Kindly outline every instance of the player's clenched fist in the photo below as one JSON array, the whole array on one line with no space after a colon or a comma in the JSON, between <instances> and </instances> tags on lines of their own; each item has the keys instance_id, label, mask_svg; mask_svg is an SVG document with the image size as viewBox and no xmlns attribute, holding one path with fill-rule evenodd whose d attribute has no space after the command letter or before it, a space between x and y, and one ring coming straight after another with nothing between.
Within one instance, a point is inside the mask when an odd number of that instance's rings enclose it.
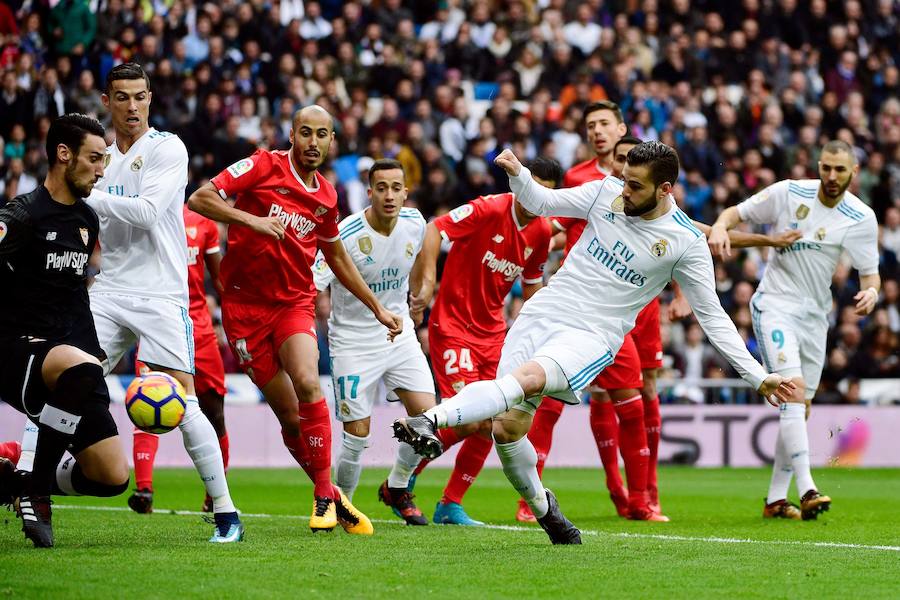
<instances>
[{"instance_id":1,"label":"player's clenched fist","mask_svg":"<svg viewBox=\"0 0 900 600\"><path fill-rule=\"evenodd\" d=\"M252 230L263 235L276 238L280 240L285 238L285 227L283 221L276 217L254 217L250 222L250 226Z\"/></svg>"},{"instance_id":2,"label":"player's clenched fist","mask_svg":"<svg viewBox=\"0 0 900 600\"><path fill-rule=\"evenodd\" d=\"M723 227L719 225L712 225L708 239L708 245L713 256L725 259L730 256L730 241L728 231Z\"/></svg>"},{"instance_id":3,"label":"player's clenched fist","mask_svg":"<svg viewBox=\"0 0 900 600\"><path fill-rule=\"evenodd\" d=\"M509 176L517 176L522 168L522 164L512 151L509 149L504 149L494 160L495 164L502 168Z\"/></svg>"},{"instance_id":4,"label":"player's clenched fist","mask_svg":"<svg viewBox=\"0 0 900 600\"><path fill-rule=\"evenodd\" d=\"M770 237L772 237L772 245L777 248L785 248L791 246L796 241L803 237L803 232L789 229Z\"/></svg>"},{"instance_id":5,"label":"player's clenched fist","mask_svg":"<svg viewBox=\"0 0 900 600\"><path fill-rule=\"evenodd\" d=\"M403 317L383 308L376 313L376 319L389 329L388 338L391 342L392 341L403 332Z\"/></svg>"},{"instance_id":6,"label":"player's clenched fist","mask_svg":"<svg viewBox=\"0 0 900 600\"><path fill-rule=\"evenodd\" d=\"M789 401L793 397L793 393L797 386L789 379L777 374L769 374L758 389L759 393L766 398L768 402L774 406L778 406L780 403Z\"/></svg>"}]
</instances>

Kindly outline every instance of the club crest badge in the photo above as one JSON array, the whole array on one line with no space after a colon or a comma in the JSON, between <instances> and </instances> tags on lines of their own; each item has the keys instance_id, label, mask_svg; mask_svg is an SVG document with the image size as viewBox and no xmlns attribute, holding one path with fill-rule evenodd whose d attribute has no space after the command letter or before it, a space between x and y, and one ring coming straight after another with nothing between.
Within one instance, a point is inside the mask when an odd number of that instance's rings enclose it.
<instances>
[{"instance_id":1,"label":"club crest badge","mask_svg":"<svg viewBox=\"0 0 900 600\"><path fill-rule=\"evenodd\" d=\"M824 240L826 236L826 232L825 228L820 228L816 231L815 236L818 241L822 241Z\"/></svg>"},{"instance_id":2,"label":"club crest badge","mask_svg":"<svg viewBox=\"0 0 900 600\"><path fill-rule=\"evenodd\" d=\"M345 402L341 402L340 407L340 411L341 415L345 417L349 417L350 415L350 409L347 403Z\"/></svg>"},{"instance_id":3,"label":"club crest badge","mask_svg":"<svg viewBox=\"0 0 900 600\"><path fill-rule=\"evenodd\" d=\"M777 359L779 363L785 363L787 359L786 360L786 356L783 352L779 352Z\"/></svg>"},{"instance_id":4,"label":"club crest badge","mask_svg":"<svg viewBox=\"0 0 900 600\"><path fill-rule=\"evenodd\" d=\"M459 393L465 386L465 381L456 381L451 384L451 386L454 391L454 392Z\"/></svg>"},{"instance_id":5,"label":"club crest badge","mask_svg":"<svg viewBox=\"0 0 900 600\"><path fill-rule=\"evenodd\" d=\"M143 161L142 156L139 156L131 163L130 168L133 172L137 172L141 169L143 165Z\"/></svg>"},{"instance_id":6,"label":"club crest badge","mask_svg":"<svg viewBox=\"0 0 900 600\"><path fill-rule=\"evenodd\" d=\"M108 167L111 161L111 154L107 153L104 158L104 169Z\"/></svg>"},{"instance_id":7,"label":"club crest badge","mask_svg":"<svg viewBox=\"0 0 900 600\"><path fill-rule=\"evenodd\" d=\"M315 217L320 217L326 213L327 212L327 208L321 206L317 208L316 209L314 213Z\"/></svg>"},{"instance_id":8,"label":"club crest badge","mask_svg":"<svg viewBox=\"0 0 900 600\"><path fill-rule=\"evenodd\" d=\"M413 258L414 254L414 248L413 243L409 242L406 244L405 253L407 258L409 259Z\"/></svg>"},{"instance_id":9,"label":"club crest badge","mask_svg":"<svg viewBox=\"0 0 900 600\"><path fill-rule=\"evenodd\" d=\"M620 195L614 199L611 205L612 211L617 212L624 212L624 198Z\"/></svg>"},{"instance_id":10,"label":"club crest badge","mask_svg":"<svg viewBox=\"0 0 900 600\"><path fill-rule=\"evenodd\" d=\"M88 244L89 238L89 232L87 228L79 228L79 232L82 240L85 246L89 245Z\"/></svg>"},{"instance_id":11,"label":"club crest badge","mask_svg":"<svg viewBox=\"0 0 900 600\"><path fill-rule=\"evenodd\" d=\"M652 245L650 250L653 255L660 258L666 255L667 251L667 247L669 242L665 239L661 239Z\"/></svg>"},{"instance_id":12,"label":"club crest badge","mask_svg":"<svg viewBox=\"0 0 900 600\"><path fill-rule=\"evenodd\" d=\"M533 251L534 250L530 247L525 247L523 255L525 260L529 260L528 259L531 255Z\"/></svg>"},{"instance_id":13,"label":"club crest badge","mask_svg":"<svg viewBox=\"0 0 900 600\"><path fill-rule=\"evenodd\" d=\"M373 244L371 239L368 235L364 235L357 240L357 244L359 249L363 254L368 255L372 252L373 248Z\"/></svg>"},{"instance_id":14,"label":"club crest badge","mask_svg":"<svg viewBox=\"0 0 900 600\"><path fill-rule=\"evenodd\" d=\"M192 239L196 239L197 233L198 233L197 228L196 226L192 226L190 227L186 227L186 234Z\"/></svg>"},{"instance_id":15,"label":"club crest badge","mask_svg":"<svg viewBox=\"0 0 900 600\"><path fill-rule=\"evenodd\" d=\"M800 204L797 209L795 214L797 219L801 220L805 219L808 215L810 210L808 206L804 204Z\"/></svg>"}]
</instances>

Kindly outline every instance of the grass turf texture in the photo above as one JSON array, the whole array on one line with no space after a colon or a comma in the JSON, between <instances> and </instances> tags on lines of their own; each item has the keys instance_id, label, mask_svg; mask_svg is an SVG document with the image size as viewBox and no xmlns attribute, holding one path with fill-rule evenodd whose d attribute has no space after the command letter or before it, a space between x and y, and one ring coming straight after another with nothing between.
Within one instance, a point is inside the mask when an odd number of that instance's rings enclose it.
<instances>
[{"instance_id":1,"label":"grass turf texture","mask_svg":"<svg viewBox=\"0 0 900 600\"><path fill-rule=\"evenodd\" d=\"M387 470L367 469L354 500L375 521L376 533L372 538L349 536L338 527L334 532L311 534L306 521L311 509L311 488L300 470L233 470L228 474L234 496L245 515L247 538L244 543L218 546L205 542L213 529L196 515L165 514L161 509L198 510L203 491L192 470L157 470L154 514L145 516L119 510L91 510L86 507L124 507L127 495L109 499L58 497L54 517L57 548L37 551L19 533L20 522L9 512L0 531L0 597L36 598L159 597L318 597L324 593L333 598L610 597L866 597L899 597L900 521L897 517L900 470L816 470L816 481L834 500L833 509L813 522L762 520L762 499L768 484L768 470L674 468L660 470L663 508L673 521L667 524L629 522L616 517L596 471L581 469L548 469L545 483L556 492L565 512L585 533L582 547L553 547L537 525L509 530L464 528L451 526L405 527L376 499L376 490ZM513 528L516 496L500 470L485 470L467 497L465 506L472 517ZM420 508L430 517L449 471L429 468L415 487ZM815 545L822 542L894 547L882 549ZM713 541L705 538L745 539L754 543Z\"/></svg>"}]
</instances>

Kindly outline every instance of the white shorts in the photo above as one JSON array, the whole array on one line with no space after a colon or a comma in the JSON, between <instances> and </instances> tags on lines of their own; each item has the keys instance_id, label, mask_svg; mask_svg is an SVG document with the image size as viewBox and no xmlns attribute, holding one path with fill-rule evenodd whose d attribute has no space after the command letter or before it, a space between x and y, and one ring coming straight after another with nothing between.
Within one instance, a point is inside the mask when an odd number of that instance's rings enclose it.
<instances>
[{"instance_id":1,"label":"white shorts","mask_svg":"<svg viewBox=\"0 0 900 600\"><path fill-rule=\"evenodd\" d=\"M505 339L497 372L498 378L510 373L523 364L538 357L549 358L559 366L565 376L566 384L563 389L545 389L545 394L569 404L579 404L581 391L589 386L599 373L614 361L614 354L608 342L594 333L581 329L576 329L544 318L520 316L509 331ZM534 396L513 408L534 414L542 396Z\"/></svg>"},{"instance_id":2,"label":"white shorts","mask_svg":"<svg viewBox=\"0 0 900 600\"><path fill-rule=\"evenodd\" d=\"M416 336L407 336L403 341L395 342L388 351L353 355L339 355L331 357L332 378L334 390L336 418L342 422L357 421L371 416L373 404L383 395L381 383L387 391L389 400L396 400L395 389L435 394L433 377Z\"/></svg>"},{"instance_id":3,"label":"white shorts","mask_svg":"<svg viewBox=\"0 0 900 600\"><path fill-rule=\"evenodd\" d=\"M90 303L100 346L107 355L104 371L108 373L131 347L138 343L138 358L145 364L194 374L194 353L193 324L187 308L167 300L100 293L90 293Z\"/></svg>"},{"instance_id":4,"label":"white shorts","mask_svg":"<svg viewBox=\"0 0 900 600\"><path fill-rule=\"evenodd\" d=\"M750 302L754 331L762 358L767 370L786 377L802 377L805 385L805 396L807 400L812 399L819 385L826 355L826 347L828 324L826 315L809 311L802 314L795 314L773 305L765 299L761 299L757 293Z\"/></svg>"}]
</instances>

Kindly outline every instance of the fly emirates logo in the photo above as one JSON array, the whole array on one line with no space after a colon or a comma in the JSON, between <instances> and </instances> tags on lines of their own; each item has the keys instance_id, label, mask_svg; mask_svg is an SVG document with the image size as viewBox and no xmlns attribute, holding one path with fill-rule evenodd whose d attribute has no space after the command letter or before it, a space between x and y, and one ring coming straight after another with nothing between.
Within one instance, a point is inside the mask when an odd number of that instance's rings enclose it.
<instances>
[{"instance_id":1,"label":"fly emirates logo","mask_svg":"<svg viewBox=\"0 0 900 600\"><path fill-rule=\"evenodd\" d=\"M506 259L499 259L492 251L488 250L482 259L482 264L486 265L488 269L495 273L499 273L504 276L507 281L513 281L523 272L524 268Z\"/></svg>"},{"instance_id":2,"label":"fly emirates logo","mask_svg":"<svg viewBox=\"0 0 900 600\"><path fill-rule=\"evenodd\" d=\"M284 223L285 227L295 230L297 239L302 239L312 231L315 227L316 223L297 213L288 212L279 204L273 203L268 214L269 217L276 217Z\"/></svg>"}]
</instances>

